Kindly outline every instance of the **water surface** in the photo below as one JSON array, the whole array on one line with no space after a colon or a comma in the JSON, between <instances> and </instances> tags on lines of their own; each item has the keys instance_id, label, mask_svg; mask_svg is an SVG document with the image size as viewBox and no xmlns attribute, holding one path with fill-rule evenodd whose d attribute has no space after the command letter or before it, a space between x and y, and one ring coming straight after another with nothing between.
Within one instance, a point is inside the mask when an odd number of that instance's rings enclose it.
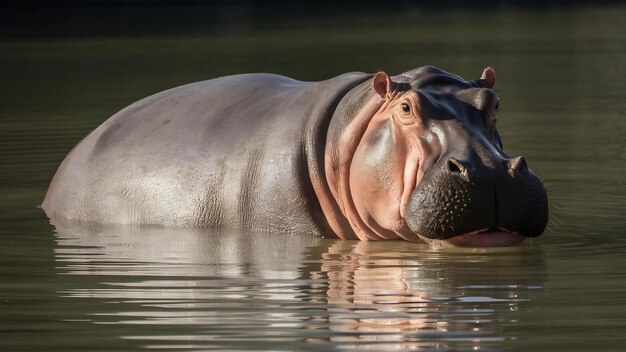
<instances>
[{"instance_id":1,"label":"water surface","mask_svg":"<svg viewBox=\"0 0 626 352\"><path fill-rule=\"evenodd\" d=\"M626 33L623 22L626 7L578 8L562 11L417 12L399 14L315 17L275 21L233 32L195 31L169 36L26 37L0 40L0 348L7 351L164 350L447 350L622 350L626 343L626 210ZM484 66L493 65L498 75L496 90L501 98L500 130L506 150L513 155L523 154L546 183L551 201L551 222L544 236L516 247L493 249L435 249L404 242L373 243L319 239L303 233L286 236L204 230L52 227L38 206L58 164L73 145L115 111L144 96L184 83L240 72L274 72L305 80L321 80L350 70L371 72L382 69L395 74L431 63L467 78L478 78Z\"/></svg>"}]
</instances>

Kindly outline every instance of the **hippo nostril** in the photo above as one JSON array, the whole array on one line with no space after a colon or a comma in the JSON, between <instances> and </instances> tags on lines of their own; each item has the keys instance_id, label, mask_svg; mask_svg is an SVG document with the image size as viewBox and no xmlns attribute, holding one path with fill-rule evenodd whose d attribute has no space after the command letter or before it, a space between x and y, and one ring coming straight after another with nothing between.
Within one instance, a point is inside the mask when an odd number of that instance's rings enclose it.
<instances>
[{"instance_id":1,"label":"hippo nostril","mask_svg":"<svg viewBox=\"0 0 626 352\"><path fill-rule=\"evenodd\" d=\"M464 173L466 169L465 168L465 167L461 162L454 158L449 158L448 161L448 169L453 173Z\"/></svg>"},{"instance_id":2,"label":"hippo nostril","mask_svg":"<svg viewBox=\"0 0 626 352\"><path fill-rule=\"evenodd\" d=\"M528 169L527 165L525 160L523 156L519 156L509 161L509 169L513 170L514 171L523 171Z\"/></svg>"}]
</instances>

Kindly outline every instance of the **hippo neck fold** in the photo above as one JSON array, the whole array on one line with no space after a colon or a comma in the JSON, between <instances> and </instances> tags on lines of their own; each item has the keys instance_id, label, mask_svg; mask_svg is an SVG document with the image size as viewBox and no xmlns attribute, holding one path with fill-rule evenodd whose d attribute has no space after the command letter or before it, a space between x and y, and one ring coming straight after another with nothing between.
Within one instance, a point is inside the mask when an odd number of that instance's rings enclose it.
<instances>
[{"instance_id":1,"label":"hippo neck fold","mask_svg":"<svg viewBox=\"0 0 626 352\"><path fill-rule=\"evenodd\" d=\"M352 191L350 181L350 167L352 163L354 155L362 139L373 116L385 105L386 101L375 97L371 97L365 106L363 106L355 116L354 120L349 124L337 140L329 140L327 143L327 153L325 162L326 170L326 177L329 184L331 192L340 210L346 219L353 233L362 240L386 237L384 229L374 229L367 225L364 220L360 217L351 194Z\"/></svg>"},{"instance_id":2,"label":"hippo neck fold","mask_svg":"<svg viewBox=\"0 0 626 352\"><path fill-rule=\"evenodd\" d=\"M322 95L322 103L315 105L309 115L304 128L304 152L308 178L313 189L317 202L308 205L316 216L318 225L323 228L323 233L333 233L341 238L350 239L358 239L345 217L339 208L333 196L326 177L325 160L327 140L335 138L340 125L348 124L355 117L354 112L359 111L361 106L366 102L365 98L369 92L369 83L373 74L354 72L335 77L329 80L316 83L318 94Z\"/></svg>"},{"instance_id":3,"label":"hippo neck fold","mask_svg":"<svg viewBox=\"0 0 626 352\"><path fill-rule=\"evenodd\" d=\"M343 97L337 106L327 129L323 156L317 159L315 170L310 169L312 183L323 214L332 231L339 237L343 239L358 239L367 240L387 238L397 238L395 232L380 228L373 227L360 217L351 196L349 174L353 156L373 116L388 102L378 97L372 90L372 79L368 80L355 87Z\"/></svg>"}]
</instances>

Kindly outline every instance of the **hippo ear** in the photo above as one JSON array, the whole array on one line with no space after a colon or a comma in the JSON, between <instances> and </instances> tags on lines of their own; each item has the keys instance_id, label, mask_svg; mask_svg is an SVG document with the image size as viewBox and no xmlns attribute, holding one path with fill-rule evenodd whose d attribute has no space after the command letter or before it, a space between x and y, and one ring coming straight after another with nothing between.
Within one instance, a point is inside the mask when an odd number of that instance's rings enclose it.
<instances>
[{"instance_id":1,"label":"hippo ear","mask_svg":"<svg viewBox=\"0 0 626 352\"><path fill-rule=\"evenodd\" d=\"M387 94L395 89L395 84L390 78L387 73L381 71L374 74L373 84L373 88L375 92L383 98L385 98Z\"/></svg>"},{"instance_id":2,"label":"hippo ear","mask_svg":"<svg viewBox=\"0 0 626 352\"><path fill-rule=\"evenodd\" d=\"M478 81L479 86L485 88L487 88L492 89L496 82L496 75L494 69L491 67L486 67L483 71L481 78Z\"/></svg>"}]
</instances>

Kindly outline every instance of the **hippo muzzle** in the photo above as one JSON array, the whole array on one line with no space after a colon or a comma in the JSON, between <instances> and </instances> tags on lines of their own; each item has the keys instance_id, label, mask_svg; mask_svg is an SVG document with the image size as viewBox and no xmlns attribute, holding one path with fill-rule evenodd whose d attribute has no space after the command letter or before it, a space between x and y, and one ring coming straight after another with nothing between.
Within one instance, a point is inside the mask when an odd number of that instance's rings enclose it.
<instances>
[{"instance_id":1,"label":"hippo muzzle","mask_svg":"<svg viewBox=\"0 0 626 352\"><path fill-rule=\"evenodd\" d=\"M492 241L497 244L511 244L519 241L526 237L537 237L543 232L547 224L548 208L547 193L541 181L527 166L523 157L509 158L500 156L496 163L486 165L475 153L473 157L463 160L447 156L443 156L431 167L414 191L408 204L406 220L410 229L427 240L451 240L455 244L488 243ZM486 234L481 239L480 233Z\"/></svg>"}]
</instances>

